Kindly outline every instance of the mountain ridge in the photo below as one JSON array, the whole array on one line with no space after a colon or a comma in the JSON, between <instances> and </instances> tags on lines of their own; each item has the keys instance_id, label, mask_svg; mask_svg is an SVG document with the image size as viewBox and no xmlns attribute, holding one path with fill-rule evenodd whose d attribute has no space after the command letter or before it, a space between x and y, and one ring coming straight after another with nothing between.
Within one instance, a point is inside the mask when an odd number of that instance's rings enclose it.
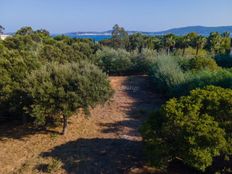
<instances>
[{"instance_id":1,"label":"mountain ridge","mask_svg":"<svg viewBox=\"0 0 232 174\"><path fill-rule=\"evenodd\" d=\"M191 32L195 32L199 34L200 35L208 36L211 32L220 32L218 33L228 32L232 33L232 26L214 26L212 27L202 26L198 25L200 26L190 26L173 28L166 30L154 32L136 31L126 31L130 34L139 33L146 35L152 35L150 36L170 34L171 33L177 35L184 35ZM82 32L84 31L76 32L71 32L63 33L64 35L69 36L76 36L95 35L103 35L110 36L112 31L113 30L108 30L106 31L98 32L94 31L90 31ZM54 34L57 35L59 34Z\"/></svg>"}]
</instances>

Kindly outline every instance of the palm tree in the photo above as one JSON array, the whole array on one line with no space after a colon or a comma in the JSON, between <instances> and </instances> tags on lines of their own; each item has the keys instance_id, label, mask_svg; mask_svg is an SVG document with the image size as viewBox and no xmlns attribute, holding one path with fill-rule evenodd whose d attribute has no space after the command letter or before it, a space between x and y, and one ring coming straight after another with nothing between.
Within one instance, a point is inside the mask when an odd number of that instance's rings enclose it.
<instances>
[{"instance_id":1,"label":"palm tree","mask_svg":"<svg viewBox=\"0 0 232 174\"><path fill-rule=\"evenodd\" d=\"M222 36L227 38L230 37L230 32L226 32L222 33Z\"/></svg>"},{"instance_id":2,"label":"palm tree","mask_svg":"<svg viewBox=\"0 0 232 174\"><path fill-rule=\"evenodd\" d=\"M207 41L205 37L201 36L197 36L199 37L196 37L195 42L195 44L194 44L196 48L196 57L198 55L199 51L199 49L205 48L203 47L205 46Z\"/></svg>"},{"instance_id":3,"label":"palm tree","mask_svg":"<svg viewBox=\"0 0 232 174\"><path fill-rule=\"evenodd\" d=\"M217 32L212 32L208 38L208 44L211 51L215 53L218 53L219 49L220 50L222 39L221 35Z\"/></svg>"},{"instance_id":4,"label":"palm tree","mask_svg":"<svg viewBox=\"0 0 232 174\"><path fill-rule=\"evenodd\" d=\"M222 49L224 52L225 53L229 53L231 48L231 43L230 32L225 32L223 33L222 34L222 38L221 45Z\"/></svg>"},{"instance_id":5,"label":"palm tree","mask_svg":"<svg viewBox=\"0 0 232 174\"><path fill-rule=\"evenodd\" d=\"M185 51L186 49L189 45L191 40L190 39L188 36L189 35L186 35L180 38L180 44L179 42L181 49L182 47L183 53L182 51L182 56L186 55L185 54Z\"/></svg>"},{"instance_id":6,"label":"palm tree","mask_svg":"<svg viewBox=\"0 0 232 174\"><path fill-rule=\"evenodd\" d=\"M165 35L164 38L164 45L167 50L167 54L169 55L170 49L175 46L176 41L175 40L175 36L172 34L167 34L169 35Z\"/></svg>"}]
</instances>

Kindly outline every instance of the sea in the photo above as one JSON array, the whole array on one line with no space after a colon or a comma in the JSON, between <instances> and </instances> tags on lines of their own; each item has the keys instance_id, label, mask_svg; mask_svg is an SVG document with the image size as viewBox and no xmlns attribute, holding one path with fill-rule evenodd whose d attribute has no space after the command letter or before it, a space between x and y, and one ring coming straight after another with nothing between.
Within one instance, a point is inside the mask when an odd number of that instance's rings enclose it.
<instances>
[{"instance_id":1,"label":"sea","mask_svg":"<svg viewBox=\"0 0 232 174\"><path fill-rule=\"evenodd\" d=\"M71 36L69 37L76 38L83 38L81 39L85 38L92 39L92 40L97 42L102 40L109 39L113 36L110 35L74 35L76 36Z\"/></svg>"}]
</instances>

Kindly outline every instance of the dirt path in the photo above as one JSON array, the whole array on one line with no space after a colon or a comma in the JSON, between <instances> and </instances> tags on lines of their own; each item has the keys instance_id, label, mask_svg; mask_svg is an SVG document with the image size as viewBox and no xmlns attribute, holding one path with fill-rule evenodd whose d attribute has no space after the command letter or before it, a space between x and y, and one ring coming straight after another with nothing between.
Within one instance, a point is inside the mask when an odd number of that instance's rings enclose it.
<instances>
[{"instance_id":1,"label":"dirt path","mask_svg":"<svg viewBox=\"0 0 232 174\"><path fill-rule=\"evenodd\" d=\"M146 118L149 111L159 106L162 102L161 97L150 92L148 80L147 76L132 76L128 77L110 77L111 84L115 91L115 94L109 103L91 110L91 117L87 118L83 116L73 116L70 120L69 131L65 137L51 133L44 132L36 133L31 130L25 130L24 127L8 128L0 126L0 173L44 173L48 172L53 173L64 173L73 174L77 173L84 174L108 174L128 173L128 171L133 171L139 173L137 168L144 166L144 161L142 149L142 139L139 133L139 127Z\"/></svg>"}]
</instances>

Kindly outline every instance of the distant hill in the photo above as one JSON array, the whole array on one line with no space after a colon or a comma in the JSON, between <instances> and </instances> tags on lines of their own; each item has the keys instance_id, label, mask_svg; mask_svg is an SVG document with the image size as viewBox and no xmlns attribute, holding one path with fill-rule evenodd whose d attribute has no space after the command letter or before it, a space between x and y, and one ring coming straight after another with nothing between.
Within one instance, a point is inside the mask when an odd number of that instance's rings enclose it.
<instances>
[{"instance_id":1,"label":"distant hill","mask_svg":"<svg viewBox=\"0 0 232 174\"><path fill-rule=\"evenodd\" d=\"M220 26L214 27L196 26L187 26L189 27L185 27L175 28L163 31L156 32L152 32L134 31L127 31L129 34L140 33L147 35L152 35L150 36L157 35L163 35L171 33L177 35L184 35L191 32L196 32L201 35L207 36L212 32L220 32L218 33L228 32L232 33L232 26ZM111 36L112 29L107 31L99 32L76 32L64 33L64 35L72 37L84 36L88 37L89 36ZM53 34L56 35L58 34Z\"/></svg>"},{"instance_id":2,"label":"distant hill","mask_svg":"<svg viewBox=\"0 0 232 174\"><path fill-rule=\"evenodd\" d=\"M177 35L184 35L191 32L195 32L201 35L207 36L208 35L212 32L220 32L218 33L228 32L232 33L232 26L224 26L212 27L196 26L191 26L187 27L175 28L164 31L158 32L154 32L155 35L162 35L170 33Z\"/></svg>"}]
</instances>

